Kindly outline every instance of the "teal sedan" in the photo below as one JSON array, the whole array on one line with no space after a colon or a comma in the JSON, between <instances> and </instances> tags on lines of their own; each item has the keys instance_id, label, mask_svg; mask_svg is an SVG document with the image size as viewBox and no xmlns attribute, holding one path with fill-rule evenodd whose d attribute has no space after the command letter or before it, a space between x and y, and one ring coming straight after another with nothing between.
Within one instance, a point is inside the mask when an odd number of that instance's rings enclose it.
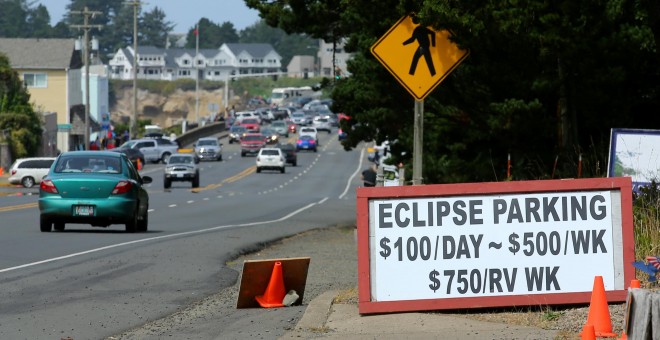
<instances>
[{"instance_id":1,"label":"teal sedan","mask_svg":"<svg viewBox=\"0 0 660 340\"><path fill-rule=\"evenodd\" d=\"M148 231L148 217L149 197L143 185L152 182L152 178L147 176L141 177L133 165L123 153L104 151L72 151L63 153L55 160L47 176L41 181L39 202L40 216L40 228L42 232L50 232L53 227L57 231L63 231L66 223L83 224L90 224L95 227L107 227L112 224L125 224L126 232Z\"/></svg>"}]
</instances>

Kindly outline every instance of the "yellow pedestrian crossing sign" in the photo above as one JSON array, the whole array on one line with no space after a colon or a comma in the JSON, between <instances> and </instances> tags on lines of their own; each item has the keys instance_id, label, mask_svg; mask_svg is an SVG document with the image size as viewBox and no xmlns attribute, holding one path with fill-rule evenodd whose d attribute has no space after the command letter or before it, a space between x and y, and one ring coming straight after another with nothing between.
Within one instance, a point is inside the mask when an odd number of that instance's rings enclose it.
<instances>
[{"instance_id":1,"label":"yellow pedestrian crossing sign","mask_svg":"<svg viewBox=\"0 0 660 340\"><path fill-rule=\"evenodd\" d=\"M418 25L416 18L409 16L404 16L396 23L371 48L371 52L407 90L414 97L418 100L422 100L452 71L468 56L469 52L461 49L449 40L450 33L446 30L437 31L431 28Z\"/></svg>"}]
</instances>

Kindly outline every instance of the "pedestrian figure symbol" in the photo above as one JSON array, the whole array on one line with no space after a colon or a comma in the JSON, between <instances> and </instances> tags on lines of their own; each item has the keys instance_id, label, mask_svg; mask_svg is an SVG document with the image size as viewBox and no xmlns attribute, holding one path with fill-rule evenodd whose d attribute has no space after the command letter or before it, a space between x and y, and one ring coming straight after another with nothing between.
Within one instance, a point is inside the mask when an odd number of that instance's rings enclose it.
<instances>
[{"instance_id":1,"label":"pedestrian figure symbol","mask_svg":"<svg viewBox=\"0 0 660 340\"><path fill-rule=\"evenodd\" d=\"M430 47L435 47L435 32L428 28L420 25L417 17L413 17L412 22L418 26L414 29L411 37L402 43L404 46L414 42L416 40L419 45L414 54L413 57L409 72L410 75L414 75L420 58L423 56L429 69L431 76L435 76L436 73L431 54Z\"/></svg>"}]
</instances>

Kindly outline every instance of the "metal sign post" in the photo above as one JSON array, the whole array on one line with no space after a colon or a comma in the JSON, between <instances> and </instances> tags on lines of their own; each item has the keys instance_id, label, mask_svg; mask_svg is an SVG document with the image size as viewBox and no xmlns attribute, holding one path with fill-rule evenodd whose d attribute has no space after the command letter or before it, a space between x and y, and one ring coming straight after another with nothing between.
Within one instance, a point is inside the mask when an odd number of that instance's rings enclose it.
<instances>
[{"instance_id":1,"label":"metal sign post","mask_svg":"<svg viewBox=\"0 0 660 340\"><path fill-rule=\"evenodd\" d=\"M424 100L415 100L414 111L414 130L413 153L413 164L412 185L419 185L423 184L422 160L423 150L423 120Z\"/></svg>"}]
</instances>

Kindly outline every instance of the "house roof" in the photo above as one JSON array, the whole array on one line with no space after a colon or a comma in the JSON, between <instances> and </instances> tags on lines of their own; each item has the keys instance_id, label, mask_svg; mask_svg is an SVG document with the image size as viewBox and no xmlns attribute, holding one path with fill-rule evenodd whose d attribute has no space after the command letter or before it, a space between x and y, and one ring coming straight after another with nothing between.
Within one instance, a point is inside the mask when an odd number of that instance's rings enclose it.
<instances>
[{"instance_id":1,"label":"house roof","mask_svg":"<svg viewBox=\"0 0 660 340\"><path fill-rule=\"evenodd\" d=\"M226 43L225 45L235 54L233 55L237 55L244 51L256 58L262 58L266 56L270 52L274 51L273 47L269 44L261 43Z\"/></svg>"},{"instance_id":2,"label":"house roof","mask_svg":"<svg viewBox=\"0 0 660 340\"><path fill-rule=\"evenodd\" d=\"M78 68L81 66L80 59L80 54L75 51L75 39L39 39L33 38L29 39L19 38L0 38L0 52L4 54L9 58L12 68L25 69L33 68L36 69L57 69Z\"/></svg>"}]
</instances>

